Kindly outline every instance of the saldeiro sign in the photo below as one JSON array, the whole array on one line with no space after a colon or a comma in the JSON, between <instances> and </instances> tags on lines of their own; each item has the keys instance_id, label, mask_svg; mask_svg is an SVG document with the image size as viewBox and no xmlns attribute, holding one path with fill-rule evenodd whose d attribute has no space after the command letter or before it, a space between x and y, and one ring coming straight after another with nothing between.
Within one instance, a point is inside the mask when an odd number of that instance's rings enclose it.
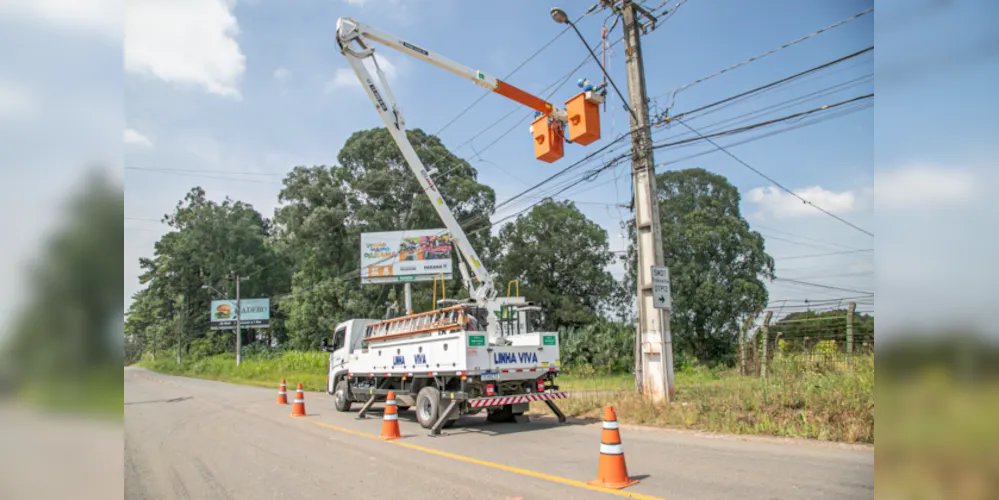
<instances>
[{"instance_id":1,"label":"saldeiro sign","mask_svg":"<svg viewBox=\"0 0 999 500\"><path fill-rule=\"evenodd\" d=\"M240 319L241 327L250 328L269 328L270 299L266 298L258 298L256 299L241 299L239 304L241 310ZM235 329L236 323L237 300L212 300L211 305L211 329L216 330L224 330Z\"/></svg>"}]
</instances>

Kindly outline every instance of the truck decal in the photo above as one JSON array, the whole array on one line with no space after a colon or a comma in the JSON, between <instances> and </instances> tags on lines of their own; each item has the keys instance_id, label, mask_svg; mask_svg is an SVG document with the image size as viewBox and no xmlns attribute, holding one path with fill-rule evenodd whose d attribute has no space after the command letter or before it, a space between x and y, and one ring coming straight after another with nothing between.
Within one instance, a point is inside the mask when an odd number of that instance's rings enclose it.
<instances>
[{"instance_id":1,"label":"truck decal","mask_svg":"<svg viewBox=\"0 0 999 500\"><path fill-rule=\"evenodd\" d=\"M493 360L495 364L506 364L519 363L524 364L529 363L538 364L537 354L533 352L519 352L515 353L509 352L494 352Z\"/></svg>"},{"instance_id":2,"label":"truck decal","mask_svg":"<svg viewBox=\"0 0 999 500\"><path fill-rule=\"evenodd\" d=\"M424 365L427 364L426 358L426 354L419 353L414 355L414 364L420 365Z\"/></svg>"},{"instance_id":3,"label":"truck decal","mask_svg":"<svg viewBox=\"0 0 999 500\"><path fill-rule=\"evenodd\" d=\"M406 364L404 356L394 356L393 359L393 366L404 365Z\"/></svg>"}]
</instances>

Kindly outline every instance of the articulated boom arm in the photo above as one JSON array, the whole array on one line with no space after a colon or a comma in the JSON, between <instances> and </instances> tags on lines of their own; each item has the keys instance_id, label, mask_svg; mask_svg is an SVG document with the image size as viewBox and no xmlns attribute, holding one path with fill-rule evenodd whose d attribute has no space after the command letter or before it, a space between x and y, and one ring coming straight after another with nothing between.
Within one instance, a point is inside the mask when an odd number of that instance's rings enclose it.
<instances>
[{"instance_id":1,"label":"articulated boom arm","mask_svg":"<svg viewBox=\"0 0 999 500\"><path fill-rule=\"evenodd\" d=\"M404 120L388 86L386 77L374 58L374 48L368 46L368 42L376 41L469 80L478 85L533 109L541 115L532 124L535 156L542 161L552 162L562 157L565 139L585 146L600 138L598 105L603 102L602 85L594 87L584 80L578 82L583 92L566 102L566 108L557 108L547 101L480 71L470 68L350 18L339 18L337 22L337 42L392 136L451 235L460 253L470 266L479 285L474 286L463 263L459 266L466 286L472 298L478 301L493 300L496 296L493 278L484 267L431 178L406 136ZM363 62L369 56L374 64L378 78L377 86ZM564 125L570 125L569 134L564 134Z\"/></svg>"},{"instance_id":2,"label":"articulated boom arm","mask_svg":"<svg viewBox=\"0 0 999 500\"><path fill-rule=\"evenodd\" d=\"M448 230L455 245L461 255L468 263L479 285L473 285L467 274L463 263L460 267L466 287L473 300L482 301L493 299L497 293L491 276L481 261L447 204L444 200L406 135L405 122L396 104L384 74L373 57L374 49L367 46L361 37L369 38L418 57L453 72L472 78L471 70L462 71L460 66L444 58L433 55L424 50L350 19L340 18L337 23L337 40L342 52L356 74L417 179ZM370 56L377 71L380 86L376 84L362 61ZM356 43L360 50L353 50L352 42ZM385 91L384 98L379 90L379 86ZM479 73L483 81L488 77ZM492 79L493 85L498 80ZM487 86L488 82L479 85Z\"/></svg>"}]
</instances>

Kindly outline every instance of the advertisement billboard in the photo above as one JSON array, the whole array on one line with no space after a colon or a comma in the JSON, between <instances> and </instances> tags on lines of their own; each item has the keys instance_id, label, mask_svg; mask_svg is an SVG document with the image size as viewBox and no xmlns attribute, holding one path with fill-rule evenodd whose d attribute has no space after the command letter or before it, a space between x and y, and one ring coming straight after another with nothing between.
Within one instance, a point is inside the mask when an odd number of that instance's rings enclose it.
<instances>
[{"instance_id":1,"label":"advertisement billboard","mask_svg":"<svg viewBox=\"0 0 999 500\"><path fill-rule=\"evenodd\" d=\"M392 283L411 281L430 281L443 272L445 279L452 279L452 245L448 231L444 229L430 229L388 232L364 233L361 236L361 284Z\"/></svg>"},{"instance_id":2,"label":"advertisement billboard","mask_svg":"<svg viewBox=\"0 0 999 500\"><path fill-rule=\"evenodd\" d=\"M270 303L269 298L259 298L255 299L240 299L241 315L241 326L245 328L265 328L269 327ZM211 330L228 330L235 329L236 323L236 300L212 300L211 305Z\"/></svg>"}]
</instances>

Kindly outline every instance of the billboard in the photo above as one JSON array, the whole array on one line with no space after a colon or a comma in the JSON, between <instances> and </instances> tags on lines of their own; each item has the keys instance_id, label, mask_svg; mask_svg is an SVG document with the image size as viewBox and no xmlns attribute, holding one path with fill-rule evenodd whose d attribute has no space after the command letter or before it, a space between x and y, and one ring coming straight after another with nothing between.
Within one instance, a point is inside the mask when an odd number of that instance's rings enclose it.
<instances>
[{"instance_id":1,"label":"billboard","mask_svg":"<svg viewBox=\"0 0 999 500\"><path fill-rule=\"evenodd\" d=\"M430 281L443 272L445 279L452 279L452 243L447 229L429 229L388 232L364 233L361 236L361 284L408 282L409 281Z\"/></svg>"},{"instance_id":2,"label":"billboard","mask_svg":"<svg viewBox=\"0 0 999 500\"><path fill-rule=\"evenodd\" d=\"M241 326L247 328L269 328L270 302L269 298L260 298L256 299L240 299L241 315ZM211 330L228 330L235 329L236 323L236 300L212 300L211 305Z\"/></svg>"}]
</instances>

